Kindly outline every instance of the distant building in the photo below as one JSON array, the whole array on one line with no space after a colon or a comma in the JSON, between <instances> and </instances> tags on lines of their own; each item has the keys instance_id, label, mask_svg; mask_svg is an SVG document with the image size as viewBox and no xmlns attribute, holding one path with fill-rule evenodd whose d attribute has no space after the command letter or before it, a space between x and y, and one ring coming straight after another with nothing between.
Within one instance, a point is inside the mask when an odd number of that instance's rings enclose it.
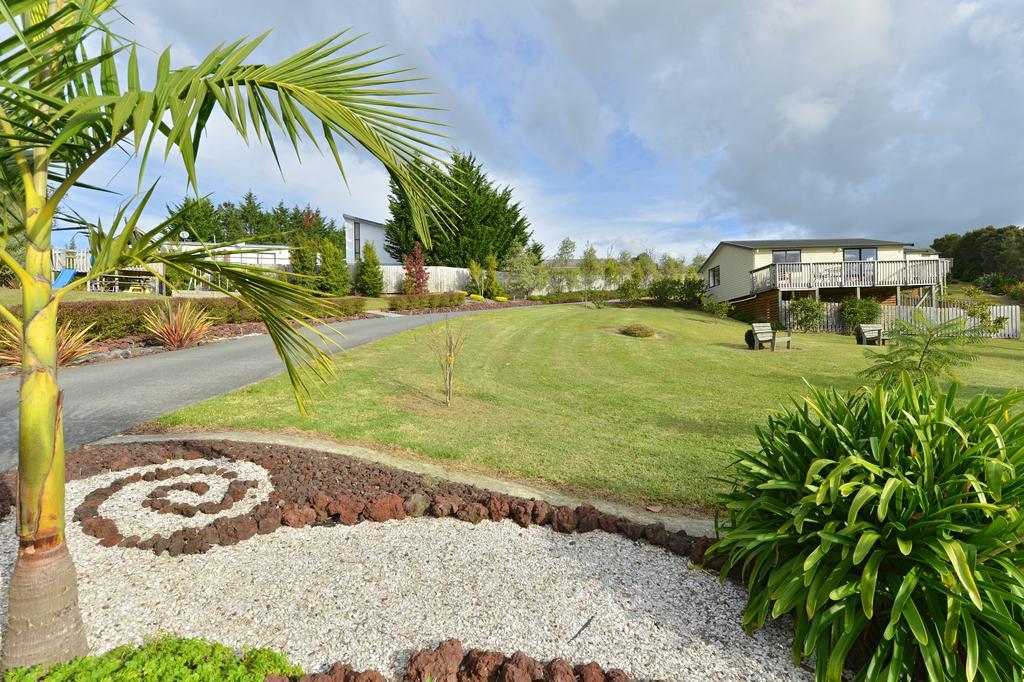
<instances>
[{"instance_id":1,"label":"distant building","mask_svg":"<svg viewBox=\"0 0 1024 682\"><path fill-rule=\"evenodd\" d=\"M394 259L384 250L385 240L385 226L381 223L347 214L343 214L346 244L346 261L350 264L355 264L361 261L364 247L367 243L372 244L382 265L401 265L400 261Z\"/></svg>"}]
</instances>

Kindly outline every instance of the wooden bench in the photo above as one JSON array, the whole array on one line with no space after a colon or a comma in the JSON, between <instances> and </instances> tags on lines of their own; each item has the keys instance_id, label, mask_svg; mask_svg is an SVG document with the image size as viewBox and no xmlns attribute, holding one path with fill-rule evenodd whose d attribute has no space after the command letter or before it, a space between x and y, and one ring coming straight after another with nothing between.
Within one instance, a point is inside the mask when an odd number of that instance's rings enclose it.
<instances>
[{"instance_id":1,"label":"wooden bench","mask_svg":"<svg viewBox=\"0 0 1024 682\"><path fill-rule=\"evenodd\" d=\"M884 345L889 337L881 324L861 324L856 327L856 332L859 342L868 345Z\"/></svg>"},{"instance_id":2,"label":"wooden bench","mask_svg":"<svg viewBox=\"0 0 1024 682\"><path fill-rule=\"evenodd\" d=\"M772 352L776 351L777 344L785 341L787 350L791 349L792 335L788 330L781 332L785 336L781 336L779 331L772 328L771 324L767 323L752 323L752 327L754 339L754 351L769 345Z\"/></svg>"}]
</instances>

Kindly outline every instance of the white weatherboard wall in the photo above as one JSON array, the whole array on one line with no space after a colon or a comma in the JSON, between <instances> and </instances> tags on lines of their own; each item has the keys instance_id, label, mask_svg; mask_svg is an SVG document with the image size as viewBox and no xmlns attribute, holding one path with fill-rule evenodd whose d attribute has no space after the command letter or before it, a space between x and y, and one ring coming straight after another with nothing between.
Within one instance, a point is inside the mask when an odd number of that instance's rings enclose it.
<instances>
[{"instance_id":1,"label":"white weatherboard wall","mask_svg":"<svg viewBox=\"0 0 1024 682\"><path fill-rule=\"evenodd\" d=\"M393 258L384 250L385 240L385 226L378 222L345 214L344 216L346 248L346 260L350 265L360 262L366 243L371 243L382 265L400 265L400 261Z\"/></svg>"},{"instance_id":2,"label":"white weatherboard wall","mask_svg":"<svg viewBox=\"0 0 1024 682\"><path fill-rule=\"evenodd\" d=\"M720 267L720 284L715 287L709 288L707 293L717 301L724 301L750 294L751 286L751 280L750 271L755 268L754 254L752 250L726 244L722 245L702 267L702 274L707 283L708 273L712 267Z\"/></svg>"}]
</instances>

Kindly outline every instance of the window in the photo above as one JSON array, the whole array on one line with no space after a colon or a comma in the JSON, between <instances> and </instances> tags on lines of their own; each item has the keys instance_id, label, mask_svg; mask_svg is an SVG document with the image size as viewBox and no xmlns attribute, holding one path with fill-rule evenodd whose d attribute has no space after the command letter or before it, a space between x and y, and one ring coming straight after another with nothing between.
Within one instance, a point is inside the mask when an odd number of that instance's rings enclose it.
<instances>
[{"instance_id":1,"label":"window","mask_svg":"<svg viewBox=\"0 0 1024 682\"><path fill-rule=\"evenodd\" d=\"M877 260L877 248L873 247L867 248L844 248L843 253L843 261L873 261Z\"/></svg>"},{"instance_id":2,"label":"window","mask_svg":"<svg viewBox=\"0 0 1024 682\"><path fill-rule=\"evenodd\" d=\"M353 224L354 248L355 261L357 262L361 261L362 255L360 228L360 223L356 221Z\"/></svg>"},{"instance_id":3,"label":"window","mask_svg":"<svg viewBox=\"0 0 1024 682\"><path fill-rule=\"evenodd\" d=\"M719 265L709 269L708 272L708 285L710 289L717 286L721 284L720 273L720 269Z\"/></svg>"},{"instance_id":4,"label":"window","mask_svg":"<svg viewBox=\"0 0 1024 682\"><path fill-rule=\"evenodd\" d=\"M773 250L772 255L772 263L797 263L801 262L801 250Z\"/></svg>"}]
</instances>

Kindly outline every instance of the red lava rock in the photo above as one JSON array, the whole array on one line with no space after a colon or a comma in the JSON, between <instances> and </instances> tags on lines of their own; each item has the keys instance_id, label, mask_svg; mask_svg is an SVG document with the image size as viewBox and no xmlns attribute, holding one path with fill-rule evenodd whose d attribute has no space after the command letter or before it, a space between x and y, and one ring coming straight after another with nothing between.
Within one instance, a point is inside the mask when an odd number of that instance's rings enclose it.
<instances>
[{"instance_id":1,"label":"red lava rock","mask_svg":"<svg viewBox=\"0 0 1024 682\"><path fill-rule=\"evenodd\" d=\"M282 514L280 508L275 507L268 507L260 516L257 523L257 530L258 534L269 534L281 526L282 520Z\"/></svg>"},{"instance_id":2,"label":"red lava rock","mask_svg":"<svg viewBox=\"0 0 1024 682\"><path fill-rule=\"evenodd\" d=\"M696 538L692 544L690 552L690 560L695 564L703 564L707 549L714 543L713 539L705 537L699 537L701 538Z\"/></svg>"},{"instance_id":3,"label":"red lava rock","mask_svg":"<svg viewBox=\"0 0 1024 682\"><path fill-rule=\"evenodd\" d=\"M188 555L203 553L209 551L210 547L209 543L207 543L203 534L188 535L181 553Z\"/></svg>"},{"instance_id":4,"label":"red lava rock","mask_svg":"<svg viewBox=\"0 0 1024 682\"><path fill-rule=\"evenodd\" d=\"M510 508L509 517L516 523L522 527L527 527L531 524L533 517L533 513L534 503L529 500L513 500L510 504Z\"/></svg>"},{"instance_id":5,"label":"red lava rock","mask_svg":"<svg viewBox=\"0 0 1024 682\"><path fill-rule=\"evenodd\" d=\"M371 520L381 522L391 520L400 520L405 518L404 500L396 494L388 494L377 498L367 504L364 513Z\"/></svg>"},{"instance_id":6,"label":"red lava rock","mask_svg":"<svg viewBox=\"0 0 1024 682\"><path fill-rule=\"evenodd\" d=\"M675 554L682 556L688 556L691 548L691 539L683 529L672 534L668 537L667 544L668 549Z\"/></svg>"},{"instance_id":7,"label":"red lava rock","mask_svg":"<svg viewBox=\"0 0 1024 682\"><path fill-rule=\"evenodd\" d=\"M114 533L116 534L105 536L99 540L101 545L108 548L119 544L124 538L120 533Z\"/></svg>"},{"instance_id":8,"label":"red lava rock","mask_svg":"<svg viewBox=\"0 0 1024 682\"><path fill-rule=\"evenodd\" d=\"M184 548L185 541L182 533L179 531L172 534L170 540L167 550L171 557L175 557L181 554Z\"/></svg>"},{"instance_id":9,"label":"red lava rock","mask_svg":"<svg viewBox=\"0 0 1024 682\"><path fill-rule=\"evenodd\" d=\"M404 508L407 515L413 517L421 517L425 515L429 509L431 504L430 498L424 494L417 492L404 499Z\"/></svg>"},{"instance_id":10,"label":"red lava rock","mask_svg":"<svg viewBox=\"0 0 1024 682\"><path fill-rule=\"evenodd\" d=\"M600 514L598 521L598 525L601 530L608 533L618 533L618 529L619 517L609 514Z\"/></svg>"},{"instance_id":11,"label":"red lava rock","mask_svg":"<svg viewBox=\"0 0 1024 682\"><path fill-rule=\"evenodd\" d=\"M404 682L426 682L429 678L433 682L457 682L457 676L463 660L463 652L461 644L458 640L451 639L443 642L434 650L421 650L413 653L407 666L404 678Z\"/></svg>"},{"instance_id":12,"label":"red lava rock","mask_svg":"<svg viewBox=\"0 0 1024 682\"><path fill-rule=\"evenodd\" d=\"M350 665L344 664L337 662L325 674L325 679L331 682L344 682L356 674Z\"/></svg>"},{"instance_id":13,"label":"red lava rock","mask_svg":"<svg viewBox=\"0 0 1024 682\"><path fill-rule=\"evenodd\" d=\"M534 500L533 505L533 522L537 525L545 525L549 523L551 519L551 506L546 502L542 500Z\"/></svg>"},{"instance_id":14,"label":"red lava rock","mask_svg":"<svg viewBox=\"0 0 1024 682\"><path fill-rule=\"evenodd\" d=\"M510 505L509 498L504 495L490 495L487 500L486 506L491 520L498 522L503 520L508 517L510 510Z\"/></svg>"},{"instance_id":15,"label":"red lava rock","mask_svg":"<svg viewBox=\"0 0 1024 682\"><path fill-rule=\"evenodd\" d=\"M643 533L643 526L627 519L620 519L619 524L619 531L628 538L635 541L641 538Z\"/></svg>"},{"instance_id":16,"label":"red lava rock","mask_svg":"<svg viewBox=\"0 0 1024 682\"><path fill-rule=\"evenodd\" d=\"M589 532L599 528L600 514L596 508L589 504L583 504L576 508L577 527L576 530L581 533Z\"/></svg>"},{"instance_id":17,"label":"red lava rock","mask_svg":"<svg viewBox=\"0 0 1024 682\"><path fill-rule=\"evenodd\" d=\"M238 518L235 522L236 536L238 542L242 542L251 538L258 533L258 525L254 517L247 515Z\"/></svg>"},{"instance_id":18,"label":"red lava rock","mask_svg":"<svg viewBox=\"0 0 1024 682\"><path fill-rule=\"evenodd\" d=\"M517 651L506 661L506 668L510 665L517 667L523 670L527 675L526 679L531 680L543 680L544 674L544 670L542 665L538 661L521 651Z\"/></svg>"},{"instance_id":19,"label":"red lava rock","mask_svg":"<svg viewBox=\"0 0 1024 682\"><path fill-rule=\"evenodd\" d=\"M272 674L270 675L266 675L263 682L291 682L287 676L281 675Z\"/></svg>"},{"instance_id":20,"label":"red lava rock","mask_svg":"<svg viewBox=\"0 0 1024 682\"><path fill-rule=\"evenodd\" d=\"M136 547L141 539L140 535L133 535L124 538L119 544L119 546L124 547L131 548Z\"/></svg>"},{"instance_id":21,"label":"red lava rock","mask_svg":"<svg viewBox=\"0 0 1024 682\"><path fill-rule=\"evenodd\" d=\"M510 661L507 661L500 670L496 678L497 682L533 682L533 679L525 669L516 665Z\"/></svg>"},{"instance_id":22,"label":"red lava rock","mask_svg":"<svg viewBox=\"0 0 1024 682\"><path fill-rule=\"evenodd\" d=\"M109 465L109 470L123 470L135 466L135 462L129 457L125 456L112 461Z\"/></svg>"},{"instance_id":23,"label":"red lava rock","mask_svg":"<svg viewBox=\"0 0 1024 682\"><path fill-rule=\"evenodd\" d=\"M643 532L643 537L651 544L657 546L667 546L667 533L663 523L658 522L646 525Z\"/></svg>"},{"instance_id":24,"label":"red lava rock","mask_svg":"<svg viewBox=\"0 0 1024 682\"><path fill-rule=\"evenodd\" d=\"M591 662L587 664L576 666L575 671L581 682L605 682L605 675L602 668L595 662Z\"/></svg>"},{"instance_id":25,"label":"red lava rock","mask_svg":"<svg viewBox=\"0 0 1024 682\"><path fill-rule=\"evenodd\" d=\"M85 518L81 523L82 528L85 533L94 537L101 538L108 537L119 533L115 522L109 519L97 517Z\"/></svg>"},{"instance_id":26,"label":"red lava rock","mask_svg":"<svg viewBox=\"0 0 1024 682\"><path fill-rule=\"evenodd\" d=\"M372 670L358 673L351 678L351 682L389 682L379 672Z\"/></svg>"},{"instance_id":27,"label":"red lava rock","mask_svg":"<svg viewBox=\"0 0 1024 682\"><path fill-rule=\"evenodd\" d=\"M192 492L198 495L204 495L209 492L210 488L209 484L201 481L197 481L192 483L187 488Z\"/></svg>"},{"instance_id":28,"label":"red lava rock","mask_svg":"<svg viewBox=\"0 0 1024 682\"><path fill-rule=\"evenodd\" d=\"M476 524L489 517L489 513L487 507L479 503L471 502L462 504L456 515L458 519L469 523Z\"/></svg>"},{"instance_id":29,"label":"red lava rock","mask_svg":"<svg viewBox=\"0 0 1024 682\"><path fill-rule=\"evenodd\" d=\"M286 507L282 513L282 520L284 525L295 528L301 528L309 523L309 517L305 511L306 508ZM315 521L315 512L313 512L312 516Z\"/></svg>"},{"instance_id":30,"label":"red lava rock","mask_svg":"<svg viewBox=\"0 0 1024 682\"><path fill-rule=\"evenodd\" d=\"M318 516L322 514L326 516L327 509L333 499L327 494L318 491L314 496L312 501L314 510L317 510Z\"/></svg>"},{"instance_id":31,"label":"red lava rock","mask_svg":"<svg viewBox=\"0 0 1024 682\"><path fill-rule=\"evenodd\" d=\"M552 517L551 524L554 531L562 533L571 533L577 529L577 515L570 507L564 506L555 507Z\"/></svg>"},{"instance_id":32,"label":"red lava rock","mask_svg":"<svg viewBox=\"0 0 1024 682\"><path fill-rule=\"evenodd\" d=\"M205 456L204 454L196 450L188 450L181 454L181 458L187 460L194 460L204 458Z\"/></svg>"},{"instance_id":33,"label":"red lava rock","mask_svg":"<svg viewBox=\"0 0 1024 682\"><path fill-rule=\"evenodd\" d=\"M327 508L328 513L333 516L338 516L341 523L345 525L353 525L358 521L359 515L363 511L365 507L364 503L348 495L344 495L336 498L330 502Z\"/></svg>"},{"instance_id":34,"label":"red lava rock","mask_svg":"<svg viewBox=\"0 0 1024 682\"><path fill-rule=\"evenodd\" d=\"M623 670L616 668L606 671L606 678L607 682L631 682L629 677Z\"/></svg>"},{"instance_id":35,"label":"red lava rock","mask_svg":"<svg viewBox=\"0 0 1024 682\"><path fill-rule=\"evenodd\" d=\"M505 656L499 652L477 650L469 650L464 658L463 666L458 677L458 682L495 682L499 670L505 661Z\"/></svg>"},{"instance_id":36,"label":"red lava rock","mask_svg":"<svg viewBox=\"0 0 1024 682\"><path fill-rule=\"evenodd\" d=\"M554 659L545 666L544 673L544 678L545 682L576 682L576 676L571 666L564 659Z\"/></svg>"},{"instance_id":37,"label":"red lava rock","mask_svg":"<svg viewBox=\"0 0 1024 682\"><path fill-rule=\"evenodd\" d=\"M449 495L440 495L435 497L430 511L433 516L438 517L446 517L455 515L462 504L462 500L457 497Z\"/></svg>"}]
</instances>

